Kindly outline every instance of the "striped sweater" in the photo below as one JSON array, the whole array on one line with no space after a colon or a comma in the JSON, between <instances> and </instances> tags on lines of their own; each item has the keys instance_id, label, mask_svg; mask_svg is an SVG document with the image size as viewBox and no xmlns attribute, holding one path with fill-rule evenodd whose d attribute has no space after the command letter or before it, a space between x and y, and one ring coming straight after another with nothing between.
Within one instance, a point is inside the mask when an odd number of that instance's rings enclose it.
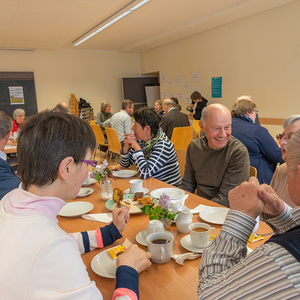
<instances>
[{"instance_id":1,"label":"striped sweater","mask_svg":"<svg viewBox=\"0 0 300 300\"><path fill-rule=\"evenodd\" d=\"M231 210L228 214L219 236L214 239L211 245L206 248L203 253L199 269L198 299L264 299L300 299L300 264L289 252L279 245L271 242L263 245L255 249L251 254L246 257L247 249L247 241L255 225L255 220L248 216L240 212ZM291 211L290 207L286 205L283 213L275 218L266 221L272 228L275 234L282 233L300 223L300 208L296 208Z\"/></svg>"},{"instance_id":2,"label":"striped sweater","mask_svg":"<svg viewBox=\"0 0 300 300\"><path fill-rule=\"evenodd\" d=\"M146 179L152 177L172 185L178 187L181 182L181 179L179 170L179 166L173 144L166 136L163 132L162 138L155 144L146 160L141 149L135 152L133 148L130 148L127 154L123 154L121 150L120 165L125 168L130 166L135 163L141 179Z\"/></svg>"}]
</instances>

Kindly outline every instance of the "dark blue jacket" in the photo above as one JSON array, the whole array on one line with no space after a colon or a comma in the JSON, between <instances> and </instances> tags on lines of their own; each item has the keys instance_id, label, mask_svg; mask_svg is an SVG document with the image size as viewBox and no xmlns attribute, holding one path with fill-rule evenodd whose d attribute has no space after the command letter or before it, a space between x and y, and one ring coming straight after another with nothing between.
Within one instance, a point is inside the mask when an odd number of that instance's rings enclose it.
<instances>
[{"instance_id":1,"label":"dark blue jacket","mask_svg":"<svg viewBox=\"0 0 300 300\"><path fill-rule=\"evenodd\" d=\"M18 187L21 181L20 180L16 175L9 163L8 163L4 160L0 158L0 200L9 192Z\"/></svg>"},{"instance_id":2,"label":"dark blue jacket","mask_svg":"<svg viewBox=\"0 0 300 300\"><path fill-rule=\"evenodd\" d=\"M270 184L277 163L281 163L283 162L281 149L277 144L266 128L256 124L252 123L245 118L233 117L232 120L232 135L241 141L245 145L248 150L250 159L250 165L257 169L257 178L261 184L263 183Z\"/></svg>"}]
</instances>

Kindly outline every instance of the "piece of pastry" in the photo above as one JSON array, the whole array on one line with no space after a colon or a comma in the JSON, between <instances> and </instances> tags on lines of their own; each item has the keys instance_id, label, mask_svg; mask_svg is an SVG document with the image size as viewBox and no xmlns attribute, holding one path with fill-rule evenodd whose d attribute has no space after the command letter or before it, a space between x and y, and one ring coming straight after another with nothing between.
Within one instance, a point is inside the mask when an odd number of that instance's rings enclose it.
<instances>
[{"instance_id":1,"label":"piece of pastry","mask_svg":"<svg viewBox=\"0 0 300 300\"><path fill-rule=\"evenodd\" d=\"M118 188L114 188L113 193L113 200L118 203L119 202L123 200L123 192L122 190Z\"/></svg>"},{"instance_id":2,"label":"piece of pastry","mask_svg":"<svg viewBox=\"0 0 300 300\"><path fill-rule=\"evenodd\" d=\"M137 201L144 206L147 205L152 205L153 207L154 203L154 202L151 196L143 198L142 198Z\"/></svg>"},{"instance_id":3,"label":"piece of pastry","mask_svg":"<svg viewBox=\"0 0 300 300\"><path fill-rule=\"evenodd\" d=\"M140 199L144 197L144 192L136 192L134 195L134 201L138 201L138 199Z\"/></svg>"}]
</instances>

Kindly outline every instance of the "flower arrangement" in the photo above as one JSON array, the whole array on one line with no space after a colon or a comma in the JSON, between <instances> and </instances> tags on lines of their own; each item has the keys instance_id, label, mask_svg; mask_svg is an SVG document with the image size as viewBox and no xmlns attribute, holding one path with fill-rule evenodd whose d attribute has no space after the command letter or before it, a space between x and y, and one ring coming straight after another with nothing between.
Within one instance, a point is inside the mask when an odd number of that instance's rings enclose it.
<instances>
[{"instance_id":1,"label":"flower arrangement","mask_svg":"<svg viewBox=\"0 0 300 300\"><path fill-rule=\"evenodd\" d=\"M117 170L112 167L109 167L108 164L107 160L104 160L102 164L98 166L94 169L92 175L91 173L91 177L94 177L100 184L100 181L104 182L107 178L108 177L115 179L116 178L112 175L112 171L115 170Z\"/></svg>"},{"instance_id":2,"label":"flower arrangement","mask_svg":"<svg viewBox=\"0 0 300 300\"><path fill-rule=\"evenodd\" d=\"M144 214L149 216L149 220L153 220L156 219L161 220L164 225L165 229L167 229L171 224L178 212L174 213L173 209L171 207L171 201L169 196L163 193L159 198L158 204L154 207L150 206L152 205L147 205L141 208L141 209Z\"/></svg>"}]
</instances>

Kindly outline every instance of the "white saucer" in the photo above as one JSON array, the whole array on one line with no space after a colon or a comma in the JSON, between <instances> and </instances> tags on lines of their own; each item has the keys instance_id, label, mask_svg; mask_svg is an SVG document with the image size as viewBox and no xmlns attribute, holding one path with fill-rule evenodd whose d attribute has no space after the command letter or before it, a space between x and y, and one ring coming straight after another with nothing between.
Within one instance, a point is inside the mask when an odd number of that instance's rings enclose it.
<instances>
[{"instance_id":1,"label":"white saucer","mask_svg":"<svg viewBox=\"0 0 300 300\"><path fill-rule=\"evenodd\" d=\"M147 238L146 234L146 230L139 232L136 236L136 241L140 244L144 246L147 246L147 242L146 238ZM171 234L173 234L170 231L165 230L163 231Z\"/></svg>"},{"instance_id":2,"label":"white saucer","mask_svg":"<svg viewBox=\"0 0 300 300\"><path fill-rule=\"evenodd\" d=\"M197 253L202 253L205 248L206 247L202 248L198 248L193 246L191 240L190 234L185 236L180 240L180 242L181 246L187 250ZM212 242L210 241L209 241L208 245Z\"/></svg>"},{"instance_id":3,"label":"white saucer","mask_svg":"<svg viewBox=\"0 0 300 300\"><path fill-rule=\"evenodd\" d=\"M94 189L90 188L81 188L79 191L77 196L75 197L81 198L85 197L93 193L94 191Z\"/></svg>"},{"instance_id":4,"label":"white saucer","mask_svg":"<svg viewBox=\"0 0 300 300\"><path fill-rule=\"evenodd\" d=\"M142 193L143 191L145 195L149 193L149 189L145 188L142 188ZM127 189L123 192L126 194L130 194L131 192L130 193L130 188Z\"/></svg>"},{"instance_id":5,"label":"white saucer","mask_svg":"<svg viewBox=\"0 0 300 300\"><path fill-rule=\"evenodd\" d=\"M92 185L96 182L98 181L94 178L90 178L86 179L83 183L82 186L88 186Z\"/></svg>"},{"instance_id":6,"label":"white saucer","mask_svg":"<svg viewBox=\"0 0 300 300\"><path fill-rule=\"evenodd\" d=\"M76 201L78 202L70 202L68 203L64 206L62 208L58 214L59 216L68 217L77 217L87 213L93 209L94 207L93 203L81 201Z\"/></svg>"}]
</instances>

